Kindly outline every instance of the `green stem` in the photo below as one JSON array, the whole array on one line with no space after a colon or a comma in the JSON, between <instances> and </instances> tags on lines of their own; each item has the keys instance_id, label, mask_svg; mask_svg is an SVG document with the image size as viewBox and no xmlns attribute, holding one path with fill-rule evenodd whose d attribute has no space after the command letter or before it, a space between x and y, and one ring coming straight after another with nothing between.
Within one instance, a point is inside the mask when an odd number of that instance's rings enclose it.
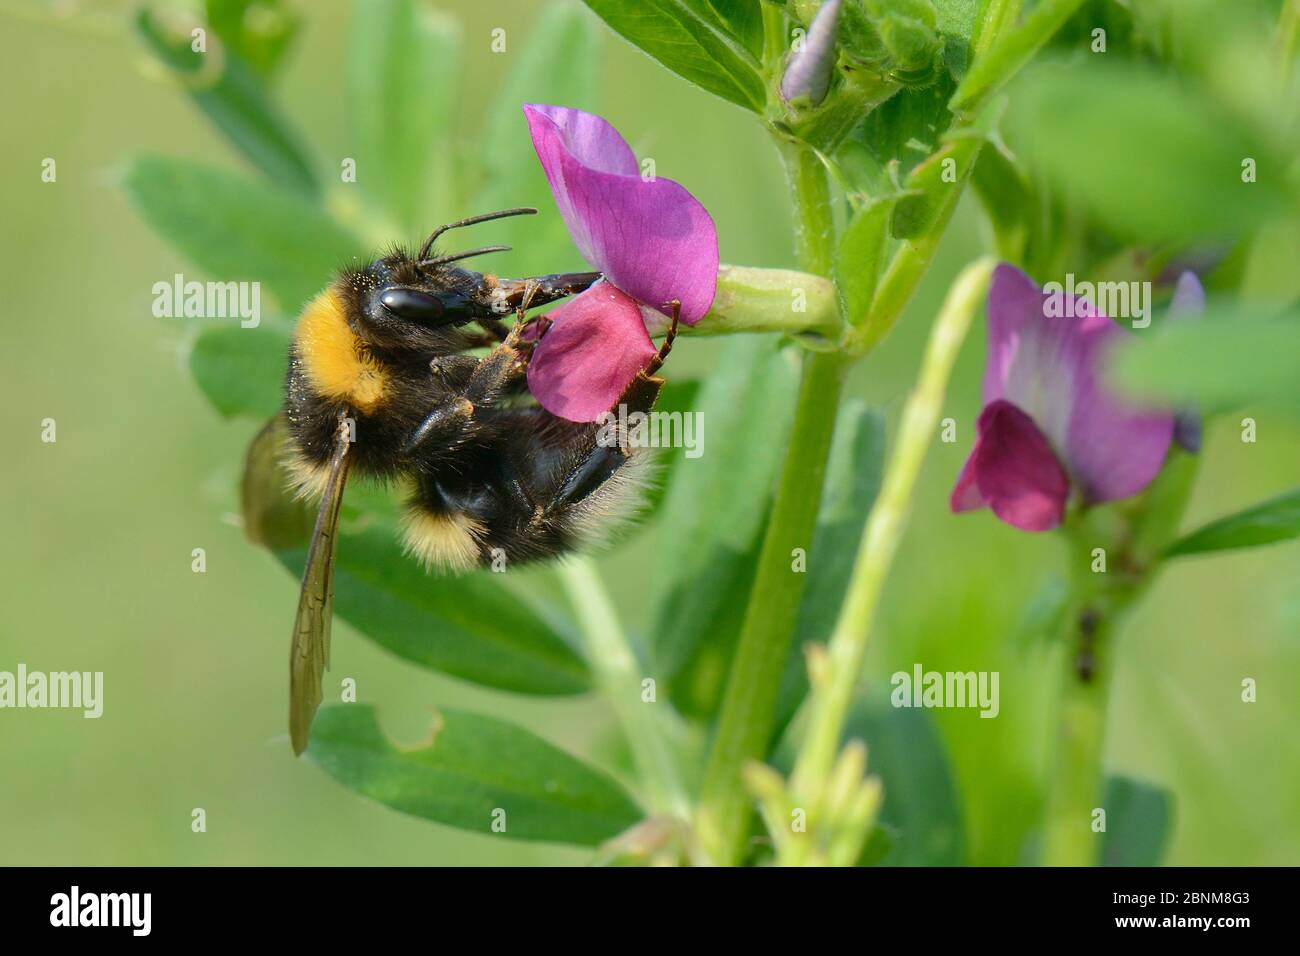
<instances>
[{"instance_id":1,"label":"green stem","mask_svg":"<svg viewBox=\"0 0 1300 956\"><path fill-rule=\"evenodd\" d=\"M796 255L800 268L815 275L830 276L835 250L835 235L829 183L825 167L820 159L812 149L792 139L778 138L778 146L784 165L795 209L794 232Z\"/></svg>"},{"instance_id":2,"label":"green stem","mask_svg":"<svg viewBox=\"0 0 1300 956\"><path fill-rule=\"evenodd\" d=\"M632 752L639 779L653 810L683 819L689 815L689 803L669 742L672 732L659 705L643 701L641 694L642 673L608 594L591 560L584 557L575 557L558 564L558 570L583 633L587 658L593 669L597 684L615 711Z\"/></svg>"},{"instance_id":3,"label":"green stem","mask_svg":"<svg viewBox=\"0 0 1300 956\"><path fill-rule=\"evenodd\" d=\"M806 576L791 571L792 549L811 547L844 375L844 359L836 353L807 353L805 358L790 442L762 546L758 566L727 685L696 818L697 837L706 859L717 865L736 865L744 859L753 808L741 776L746 763L765 758L771 741L781 680L786 664ZM834 248L834 232L829 189L824 168L811 150L788 141L780 144L796 209L795 239L800 266L806 271L824 276L830 272Z\"/></svg>"},{"instance_id":4,"label":"green stem","mask_svg":"<svg viewBox=\"0 0 1300 956\"><path fill-rule=\"evenodd\" d=\"M956 279L933 327L917 383L909 398L879 494L863 533L844 604L826 651L810 667L812 679L808 729L791 778L791 791L797 799L815 792L830 773L839 747L855 684L861 673L872 623L886 577L902 535L915 484L927 450L932 445L946 388L958 351L985 292L994 263L985 258L967 267Z\"/></svg>"},{"instance_id":5,"label":"green stem","mask_svg":"<svg viewBox=\"0 0 1300 956\"><path fill-rule=\"evenodd\" d=\"M1100 835L1092 830L1094 809L1101 805L1103 776L1102 762L1107 701L1112 673L1110 647L1115 623L1109 614L1103 616L1094 608L1076 605L1079 611L1070 618L1074 638L1065 648L1063 681L1052 765L1049 769L1049 785L1044 822L1042 861L1047 866L1091 866L1098 862Z\"/></svg>"}]
</instances>

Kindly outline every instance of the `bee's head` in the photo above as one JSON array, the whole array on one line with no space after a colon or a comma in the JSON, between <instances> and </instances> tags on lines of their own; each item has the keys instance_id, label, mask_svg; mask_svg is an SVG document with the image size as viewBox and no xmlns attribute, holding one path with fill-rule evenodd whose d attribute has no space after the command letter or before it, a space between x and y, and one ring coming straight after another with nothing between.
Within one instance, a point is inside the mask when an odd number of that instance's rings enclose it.
<instances>
[{"instance_id":1,"label":"bee's head","mask_svg":"<svg viewBox=\"0 0 1300 956\"><path fill-rule=\"evenodd\" d=\"M490 246L457 253L438 254L433 245L446 230L498 218L535 213L536 209L520 208L474 217L443 226L433 232L414 255L399 248L347 277L346 286L355 306L353 312L361 334L375 345L403 347L445 340L451 329L471 323L502 319L518 309L542 305L586 288L600 276L595 273L567 274L508 281L463 268L454 263L475 256L510 249L506 246Z\"/></svg>"}]
</instances>

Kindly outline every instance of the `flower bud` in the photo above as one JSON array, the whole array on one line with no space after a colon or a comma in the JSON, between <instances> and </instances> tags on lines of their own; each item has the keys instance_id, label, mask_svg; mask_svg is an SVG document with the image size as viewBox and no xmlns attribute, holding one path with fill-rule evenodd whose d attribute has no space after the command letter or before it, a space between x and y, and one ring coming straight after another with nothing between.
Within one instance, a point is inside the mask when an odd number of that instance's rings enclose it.
<instances>
[{"instance_id":1,"label":"flower bud","mask_svg":"<svg viewBox=\"0 0 1300 956\"><path fill-rule=\"evenodd\" d=\"M826 98L837 55L836 34L843 0L828 0L817 12L810 25L802 48L793 54L782 78L780 90L783 99L789 103L804 98L816 107Z\"/></svg>"}]
</instances>

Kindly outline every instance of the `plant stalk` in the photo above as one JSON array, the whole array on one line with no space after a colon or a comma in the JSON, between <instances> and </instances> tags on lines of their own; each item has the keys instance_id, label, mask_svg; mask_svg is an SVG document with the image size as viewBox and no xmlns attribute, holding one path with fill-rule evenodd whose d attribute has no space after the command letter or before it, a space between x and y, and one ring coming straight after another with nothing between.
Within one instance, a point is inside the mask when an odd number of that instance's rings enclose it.
<instances>
[{"instance_id":1,"label":"plant stalk","mask_svg":"<svg viewBox=\"0 0 1300 956\"><path fill-rule=\"evenodd\" d=\"M662 717L663 711L660 705L643 701L641 695L642 672L607 591L592 561L585 557L574 557L558 564L558 571L583 634L587 659L593 670L598 686L613 708L631 749L642 789L654 811L682 819L688 818L690 805L670 743L672 729Z\"/></svg>"},{"instance_id":2,"label":"plant stalk","mask_svg":"<svg viewBox=\"0 0 1300 956\"><path fill-rule=\"evenodd\" d=\"M908 400L898 432L897 445L889 461L880 492L863 533L844 604L826 651L810 669L812 680L808 729L791 778L791 792L798 797L815 792L831 772L839 748L855 685L861 674L871 627L889 569L903 533L912 496L927 449L933 443L947 385L957 355L973 317L983 299L994 263L984 258L967 267L955 280L932 330L918 380Z\"/></svg>"},{"instance_id":3,"label":"plant stalk","mask_svg":"<svg viewBox=\"0 0 1300 956\"><path fill-rule=\"evenodd\" d=\"M718 865L738 865L745 857L753 807L741 776L746 763L765 758L771 741L779 693L806 576L792 571L792 550L811 548L843 381L845 361L839 354L806 352L790 442L764 538L755 579L728 680L696 818L697 837L706 860ZM786 140L780 144L794 202L796 251L801 269L822 276L829 275L834 253L834 226L826 171L811 149Z\"/></svg>"},{"instance_id":4,"label":"plant stalk","mask_svg":"<svg viewBox=\"0 0 1300 956\"><path fill-rule=\"evenodd\" d=\"M1052 866L1092 866L1098 863L1101 835L1092 830L1094 810L1103 802L1103 755L1106 709L1112 672L1110 646L1115 623L1108 614L1102 618L1095 609L1085 605L1070 619L1074 638L1066 648L1053 765L1049 769L1049 785L1044 821L1042 863Z\"/></svg>"}]
</instances>

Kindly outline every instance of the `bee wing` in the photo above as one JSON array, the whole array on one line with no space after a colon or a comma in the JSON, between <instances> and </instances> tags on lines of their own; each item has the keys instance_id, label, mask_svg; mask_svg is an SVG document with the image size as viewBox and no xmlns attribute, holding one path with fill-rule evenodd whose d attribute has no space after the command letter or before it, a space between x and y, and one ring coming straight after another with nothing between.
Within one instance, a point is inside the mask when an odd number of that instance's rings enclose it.
<instances>
[{"instance_id":1,"label":"bee wing","mask_svg":"<svg viewBox=\"0 0 1300 956\"><path fill-rule=\"evenodd\" d=\"M324 670L328 668L337 526L349 462L350 434L340 421L305 565L291 648L290 663L290 735L295 755L301 754L308 744L311 725L322 698L321 684Z\"/></svg>"},{"instance_id":2,"label":"bee wing","mask_svg":"<svg viewBox=\"0 0 1300 956\"><path fill-rule=\"evenodd\" d=\"M289 439L287 422L282 412L267 423L248 447L241 487L241 510L245 535L253 542L274 551L297 549L309 540L315 523L315 513L310 504L292 491L293 477L284 464Z\"/></svg>"}]
</instances>

